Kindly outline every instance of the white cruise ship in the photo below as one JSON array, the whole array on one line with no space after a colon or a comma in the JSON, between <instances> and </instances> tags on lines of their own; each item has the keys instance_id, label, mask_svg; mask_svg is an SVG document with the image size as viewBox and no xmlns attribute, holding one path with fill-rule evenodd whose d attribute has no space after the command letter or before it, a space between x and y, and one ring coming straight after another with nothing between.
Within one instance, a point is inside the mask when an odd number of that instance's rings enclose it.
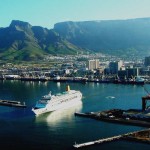
<instances>
[{"instance_id":1,"label":"white cruise ship","mask_svg":"<svg viewBox=\"0 0 150 150\"><path fill-rule=\"evenodd\" d=\"M79 91L74 90L70 90L70 88L68 85L66 88L66 91L62 93L59 93L55 95L51 95L51 91L48 95L43 96L36 104L34 108L32 108L32 111L36 114L34 115L39 115L44 113L51 112L56 110L63 109L74 106L80 103L82 103L81 98L82 100L82 93Z\"/></svg>"}]
</instances>

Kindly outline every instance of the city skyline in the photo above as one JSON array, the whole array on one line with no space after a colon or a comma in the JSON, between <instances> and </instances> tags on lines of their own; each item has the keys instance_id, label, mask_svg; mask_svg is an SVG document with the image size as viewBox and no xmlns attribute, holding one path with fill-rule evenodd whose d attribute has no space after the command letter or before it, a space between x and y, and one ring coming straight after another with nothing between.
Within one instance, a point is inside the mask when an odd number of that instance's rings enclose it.
<instances>
[{"instance_id":1,"label":"city skyline","mask_svg":"<svg viewBox=\"0 0 150 150\"><path fill-rule=\"evenodd\" d=\"M135 1L127 0L109 0L109 2L105 0L93 0L95 1L89 0L61 0L63 1L58 0L52 1L46 0L40 1L42 0L28 0L24 1L16 0L13 1L7 0L3 1L0 1L0 21L1 19L0 27L8 27L12 20L19 20L27 22L34 26L41 26L45 27L49 29L53 28L54 24L59 22L70 21L82 21L103 20L117 20L124 19L141 18L150 17L149 7L150 3L150 1L148 0L133 0Z\"/></svg>"}]
</instances>

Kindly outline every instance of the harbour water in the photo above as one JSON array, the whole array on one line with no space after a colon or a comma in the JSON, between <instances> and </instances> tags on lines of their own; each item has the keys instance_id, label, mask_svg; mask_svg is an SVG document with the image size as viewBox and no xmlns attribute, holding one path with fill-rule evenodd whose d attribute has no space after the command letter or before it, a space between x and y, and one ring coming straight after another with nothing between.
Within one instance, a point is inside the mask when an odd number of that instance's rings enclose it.
<instances>
[{"instance_id":1,"label":"harbour water","mask_svg":"<svg viewBox=\"0 0 150 150\"><path fill-rule=\"evenodd\" d=\"M21 101L26 103L27 108L14 108L10 107L0 106L0 149L27 149L38 150L42 149L47 150L69 150L73 149L74 142L81 143L86 142L117 135L144 129L143 127L116 124L99 121L88 118L85 118L74 116L74 112L87 112L105 110L116 108L125 109L135 108L136 109L142 109L142 104L141 97L147 94L142 86L138 85L107 84L97 83L88 83L84 84L80 83L62 83L50 81L48 82L36 82L18 81L5 80L0 82L0 99L13 100ZM61 110L50 113L45 114L35 117L34 113L31 110L32 108L39 99L50 91L54 94L64 91L67 84L69 84L72 89L81 91L83 95L82 101L82 105L77 106L66 110ZM125 150L132 149L141 150L148 150L150 147L148 144L126 141L116 141L109 143L100 145L96 145L89 147L83 148L89 150L107 150L111 149L120 150L120 149ZM145 85L148 91L150 91L150 85Z\"/></svg>"}]
</instances>

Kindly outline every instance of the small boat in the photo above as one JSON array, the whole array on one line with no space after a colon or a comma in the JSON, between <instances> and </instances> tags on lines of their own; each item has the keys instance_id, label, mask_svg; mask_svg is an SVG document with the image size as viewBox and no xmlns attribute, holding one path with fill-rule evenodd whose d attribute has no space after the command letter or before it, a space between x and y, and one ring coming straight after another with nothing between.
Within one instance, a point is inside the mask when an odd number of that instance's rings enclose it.
<instances>
[{"instance_id":1,"label":"small boat","mask_svg":"<svg viewBox=\"0 0 150 150\"><path fill-rule=\"evenodd\" d=\"M105 98L110 99L115 99L115 97L113 96L108 96Z\"/></svg>"},{"instance_id":2,"label":"small boat","mask_svg":"<svg viewBox=\"0 0 150 150\"><path fill-rule=\"evenodd\" d=\"M136 83L139 84L144 84L145 81L142 77L138 76L137 76L135 80Z\"/></svg>"},{"instance_id":3,"label":"small boat","mask_svg":"<svg viewBox=\"0 0 150 150\"><path fill-rule=\"evenodd\" d=\"M81 102L82 97L82 93L79 91L74 90L70 90L69 84L66 88L66 91L62 93L57 93L56 95L52 95L50 91L49 94L46 95L41 98L32 109L32 111L36 114L34 115L38 115L49 112L56 111L56 110L68 108L76 105L83 102Z\"/></svg>"}]
</instances>

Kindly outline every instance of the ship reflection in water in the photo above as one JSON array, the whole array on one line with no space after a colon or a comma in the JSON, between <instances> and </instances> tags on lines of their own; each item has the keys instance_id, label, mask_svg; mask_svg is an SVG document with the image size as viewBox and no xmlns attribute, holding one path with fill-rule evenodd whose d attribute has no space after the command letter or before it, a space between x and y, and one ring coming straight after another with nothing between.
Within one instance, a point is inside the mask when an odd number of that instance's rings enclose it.
<instances>
[{"instance_id":1,"label":"ship reflection in water","mask_svg":"<svg viewBox=\"0 0 150 150\"><path fill-rule=\"evenodd\" d=\"M42 123L47 122L47 124L51 126L52 125L53 125L66 121L64 122L68 122L71 121L73 117L75 112L80 112L82 109L82 102L78 103L75 106L64 109L62 109L55 111L49 113L43 114L37 117L36 118L35 122L38 123Z\"/></svg>"},{"instance_id":2,"label":"ship reflection in water","mask_svg":"<svg viewBox=\"0 0 150 150\"><path fill-rule=\"evenodd\" d=\"M60 82L56 82L58 83L56 84L58 89L60 89Z\"/></svg>"}]
</instances>

